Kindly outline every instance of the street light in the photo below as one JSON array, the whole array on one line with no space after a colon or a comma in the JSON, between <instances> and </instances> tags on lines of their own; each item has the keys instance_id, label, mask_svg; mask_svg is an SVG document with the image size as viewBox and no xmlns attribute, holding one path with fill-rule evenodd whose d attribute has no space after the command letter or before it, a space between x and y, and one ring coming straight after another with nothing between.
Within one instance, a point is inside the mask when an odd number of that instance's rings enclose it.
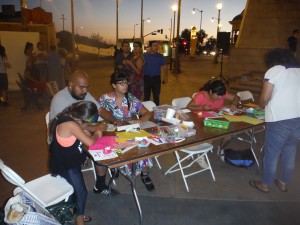
<instances>
[{"instance_id":1,"label":"street light","mask_svg":"<svg viewBox=\"0 0 300 225\"><path fill-rule=\"evenodd\" d=\"M118 8L119 4L119 0L116 0L116 47L118 43L118 10L119 6Z\"/></svg>"},{"instance_id":2,"label":"street light","mask_svg":"<svg viewBox=\"0 0 300 225\"><path fill-rule=\"evenodd\" d=\"M179 51L179 38L180 24L181 8L181 0L178 0L178 6L177 23L177 30L176 41L176 45L175 62L173 72L175 73L179 73L181 72L180 68Z\"/></svg>"},{"instance_id":3,"label":"street light","mask_svg":"<svg viewBox=\"0 0 300 225\"><path fill-rule=\"evenodd\" d=\"M199 30L199 34L200 34L202 25L202 16L203 10L200 10L196 8L193 8L193 9L192 13L195 14L196 12L197 11L201 13L200 24Z\"/></svg>"},{"instance_id":4,"label":"street light","mask_svg":"<svg viewBox=\"0 0 300 225\"><path fill-rule=\"evenodd\" d=\"M175 19L177 9L178 11L178 6L175 4L171 6L172 9L174 13L173 29L173 40L174 42L175 34L175 24L176 20Z\"/></svg>"},{"instance_id":5,"label":"street light","mask_svg":"<svg viewBox=\"0 0 300 225\"><path fill-rule=\"evenodd\" d=\"M76 30L76 34L78 37L78 29L83 29L85 27L81 26L79 27L77 27Z\"/></svg>"},{"instance_id":6,"label":"street light","mask_svg":"<svg viewBox=\"0 0 300 225\"><path fill-rule=\"evenodd\" d=\"M148 18L140 20L142 21L142 26L141 35L142 43L144 43L144 23L146 20L149 24L151 21L149 16Z\"/></svg>"},{"instance_id":7,"label":"street light","mask_svg":"<svg viewBox=\"0 0 300 225\"><path fill-rule=\"evenodd\" d=\"M217 30L217 34L220 30L220 14L222 7L222 3L218 3L216 6L218 10L218 19Z\"/></svg>"},{"instance_id":8,"label":"street light","mask_svg":"<svg viewBox=\"0 0 300 225\"><path fill-rule=\"evenodd\" d=\"M135 24L134 27L134 32L133 39L135 39L135 27L139 24Z\"/></svg>"}]
</instances>

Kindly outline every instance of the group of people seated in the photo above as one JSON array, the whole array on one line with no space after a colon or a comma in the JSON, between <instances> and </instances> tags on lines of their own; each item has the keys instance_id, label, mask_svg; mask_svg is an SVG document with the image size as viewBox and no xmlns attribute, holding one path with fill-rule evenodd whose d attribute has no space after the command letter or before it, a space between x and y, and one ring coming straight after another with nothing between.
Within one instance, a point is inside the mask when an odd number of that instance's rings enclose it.
<instances>
[{"instance_id":1,"label":"group of people seated","mask_svg":"<svg viewBox=\"0 0 300 225\"><path fill-rule=\"evenodd\" d=\"M97 102L88 92L89 82L88 75L82 71L78 70L73 73L69 82L68 86L56 94L52 100L50 111L50 120L51 120L49 133L50 153L50 170L53 175L59 175L65 178L74 188L74 201L76 201L79 207L79 215L76 219L76 224L84 224L92 219L85 215L85 204L87 197L87 191L81 170L81 165L86 158L84 150L84 146L90 146L95 143L98 138L102 136L102 132L106 130L107 125L103 123L96 123L99 115L106 121L118 125L125 125L129 119L140 124L149 120L152 118L152 113L145 108L140 100L128 91L130 83L129 76L121 72L114 72L111 76L111 80L112 92L102 95ZM219 110L223 107L225 100L229 100L231 110L234 111L239 103L239 97L228 92L224 84L218 80L214 80L206 83L187 105L187 108L193 111L202 111ZM142 181L145 185L148 191L152 191L156 189L149 175L149 168L153 166L151 158L137 162L137 174L141 174ZM93 191L98 194L109 194L108 186L105 184L107 168L96 165L97 179ZM289 167L284 171L283 178L276 180L276 185L283 191L287 190L286 183L290 180L293 169ZM272 89L268 86L264 87L260 106L265 108L271 98ZM250 185L264 192L268 192L268 183L264 181L251 181ZM295 120L298 124L295 129L300 132L299 122L299 111L292 114L292 119L298 116ZM272 66L286 64L286 62L277 61L271 55L269 60L275 60ZM292 148L295 148L296 140L300 138L299 135L293 135L293 144ZM281 152L275 157L273 155L271 160L276 163L279 155L285 153ZM116 195L120 193L116 190L111 188L111 194ZM272 176L265 180L274 180L275 173L272 172ZM294 64L287 65L294 67L299 66L294 61L290 61ZM291 160L285 160L289 163L295 158L294 151ZM271 85L277 86L276 78ZM266 133L267 135L269 130L267 122ZM296 94L299 98L299 87ZM272 171L277 168L273 164ZM293 80L299 81L299 76ZM285 170L285 162L283 160L283 167ZM271 173L269 168L267 175ZM293 56L287 54L288 58Z\"/></svg>"}]
</instances>

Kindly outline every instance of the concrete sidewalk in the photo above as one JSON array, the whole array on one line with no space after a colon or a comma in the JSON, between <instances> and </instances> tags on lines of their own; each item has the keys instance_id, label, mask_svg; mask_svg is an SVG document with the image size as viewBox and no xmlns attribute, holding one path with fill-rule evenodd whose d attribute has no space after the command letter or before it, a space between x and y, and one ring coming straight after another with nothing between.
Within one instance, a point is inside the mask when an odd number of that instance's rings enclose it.
<instances>
[{"instance_id":1,"label":"concrete sidewalk","mask_svg":"<svg viewBox=\"0 0 300 225\"><path fill-rule=\"evenodd\" d=\"M249 179L256 178L256 165L246 169L233 167L226 164L219 159L215 148L214 153L209 155L217 181L212 180L209 173L202 173L188 178L190 193L186 192L180 173L163 175L167 168L175 162L174 154L164 155L158 158L163 167L161 171L155 166L151 171L151 176L156 186L156 190L150 193L146 190L139 177L137 177L137 189L144 215L144 225L197 225L201 224L210 225L222 224L229 225L249 224L270 225L290 225L299 224L300 218L299 210L300 194L299 185L300 165L298 162L294 180L290 184L288 193L282 193L273 185L270 193L265 194L251 188L248 184ZM48 104L41 112L33 107L26 112L19 111L24 101L20 92L9 92L10 107L0 107L0 129L1 135L0 150L0 158L27 181L46 174L48 170L48 151L46 141L46 134L45 115L49 109ZM110 199L106 196L97 196L91 191L95 181L91 172L85 172L84 176L89 193L86 210L86 214L92 216L93 220L90 224L99 225L111 225L138 224L138 215L128 181L121 176L117 181L117 187L121 194ZM163 85L161 96L161 104L171 104L172 99L177 97L190 96L195 92L212 76L217 76L220 72L220 64L212 64L212 59L202 56L192 59L183 57L181 63L182 73L176 75L170 73L168 85ZM112 61L107 60L81 63L80 67L89 74L91 81L91 92L95 98L111 90L109 79L113 70ZM12 194L13 186L0 176L0 204L2 205ZM242 149L249 147L234 140L230 147ZM261 145L263 140L262 133L258 138L257 151ZM223 63L223 75L227 76L227 64ZM297 162L300 160L297 155Z\"/></svg>"}]
</instances>

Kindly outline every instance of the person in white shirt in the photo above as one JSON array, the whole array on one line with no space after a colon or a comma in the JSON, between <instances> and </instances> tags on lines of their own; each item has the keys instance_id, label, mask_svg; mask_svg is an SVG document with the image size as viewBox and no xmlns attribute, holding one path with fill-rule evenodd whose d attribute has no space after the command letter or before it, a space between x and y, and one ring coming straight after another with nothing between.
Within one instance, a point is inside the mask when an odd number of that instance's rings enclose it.
<instances>
[{"instance_id":1,"label":"person in white shirt","mask_svg":"<svg viewBox=\"0 0 300 225\"><path fill-rule=\"evenodd\" d=\"M286 193L288 189L287 185L291 180L294 172L297 147L300 137L300 66L291 51L287 49L274 49L266 54L265 59L266 64L269 69L265 75L264 82L259 105L261 108L265 108L265 119L266 125L264 147L263 172L261 181L254 180L250 180L249 184L253 187L263 192L269 192L269 185L275 183L279 190ZM280 173L276 178L277 165L280 157L281 163Z\"/></svg>"}]
</instances>

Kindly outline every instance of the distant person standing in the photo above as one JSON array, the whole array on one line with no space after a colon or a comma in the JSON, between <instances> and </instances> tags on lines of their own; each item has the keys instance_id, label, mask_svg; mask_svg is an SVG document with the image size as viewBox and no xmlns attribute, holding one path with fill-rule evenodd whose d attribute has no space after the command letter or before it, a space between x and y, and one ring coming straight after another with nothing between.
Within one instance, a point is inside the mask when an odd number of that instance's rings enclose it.
<instances>
[{"instance_id":1,"label":"distant person standing","mask_svg":"<svg viewBox=\"0 0 300 225\"><path fill-rule=\"evenodd\" d=\"M8 106L9 105L8 102L7 94L8 88L8 83L7 68L11 68L11 66L9 62L8 63L7 58L4 46L0 45L0 93L1 97L0 104L4 106Z\"/></svg>"},{"instance_id":2,"label":"distant person standing","mask_svg":"<svg viewBox=\"0 0 300 225\"><path fill-rule=\"evenodd\" d=\"M45 81L48 81L47 62L47 51L44 50L44 44L40 42L38 42L37 45L37 51L34 52L34 66L39 73L41 79Z\"/></svg>"},{"instance_id":3,"label":"distant person standing","mask_svg":"<svg viewBox=\"0 0 300 225\"><path fill-rule=\"evenodd\" d=\"M51 47L50 45L50 51L48 55L48 77L49 81L56 81L56 82L60 91L61 90L65 87L64 69L61 64L61 58L57 51L56 50L56 46L52 45Z\"/></svg>"},{"instance_id":4,"label":"distant person standing","mask_svg":"<svg viewBox=\"0 0 300 225\"><path fill-rule=\"evenodd\" d=\"M297 29L293 30L293 35L288 38L287 40L289 48L294 54L294 56L296 56L297 48L297 39L299 32L299 31L300 30Z\"/></svg>"},{"instance_id":5,"label":"distant person standing","mask_svg":"<svg viewBox=\"0 0 300 225\"><path fill-rule=\"evenodd\" d=\"M151 43L150 44L150 51L144 54L144 68L143 66L144 72L144 101L148 101L150 100L151 92L152 91L154 101L156 105L159 105L160 101L159 99L161 87L161 82L165 85L168 81L168 69L166 65L166 62L162 54L158 53L158 42L153 42ZM161 68L163 68L164 74L162 81L161 80Z\"/></svg>"},{"instance_id":6,"label":"distant person standing","mask_svg":"<svg viewBox=\"0 0 300 225\"><path fill-rule=\"evenodd\" d=\"M129 76L131 72L131 68L126 64L126 60L131 60L132 56L132 54L130 51L130 47L129 42L125 41L122 43L121 52L118 53L115 58L114 65L115 71L120 72Z\"/></svg>"}]
</instances>

